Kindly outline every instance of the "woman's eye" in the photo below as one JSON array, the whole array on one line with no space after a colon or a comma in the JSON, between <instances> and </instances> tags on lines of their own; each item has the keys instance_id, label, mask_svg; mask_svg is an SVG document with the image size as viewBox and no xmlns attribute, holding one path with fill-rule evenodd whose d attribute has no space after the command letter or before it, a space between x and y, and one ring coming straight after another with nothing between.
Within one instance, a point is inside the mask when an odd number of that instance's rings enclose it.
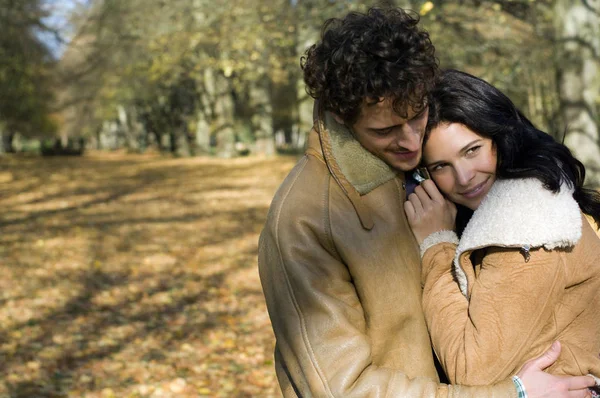
<instances>
[{"instance_id":1,"label":"woman's eye","mask_svg":"<svg viewBox=\"0 0 600 398\"><path fill-rule=\"evenodd\" d=\"M436 172L437 171L442 170L445 165L443 164L437 164L437 165L429 167L428 169L430 173Z\"/></svg>"},{"instance_id":2,"label":"woman's eye","mask_svg":"<svg viewBox=\"0 0 600 398\"><path fill-rule=\"evenodd\" d=\"M467 155L471 155L477 153L477 151L482 147L479 145L477 146L476 146L469 148L466 152Z\"/></svg>"}]
</instances>

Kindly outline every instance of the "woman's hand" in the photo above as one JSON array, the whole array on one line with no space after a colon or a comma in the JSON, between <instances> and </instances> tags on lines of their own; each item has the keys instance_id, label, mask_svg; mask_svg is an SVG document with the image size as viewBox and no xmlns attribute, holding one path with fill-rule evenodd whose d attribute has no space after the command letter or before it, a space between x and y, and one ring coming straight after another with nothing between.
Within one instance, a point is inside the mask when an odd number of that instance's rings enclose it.
<instances>
[{"instance_id":1,"label":"woman's hand","mask_svg":"<svg viewBox=\"0 0 600 398\"><path fill-rule=\"evenodd\" d=\"M421 244L426 237L433 233L444 230L454 230L457 210L453 203L444 198L432 180L426 180L418 186L417 186L414 193L410 194L404 206L407 217L412 230L419 244Z\"/></svg>"}]
</instances>

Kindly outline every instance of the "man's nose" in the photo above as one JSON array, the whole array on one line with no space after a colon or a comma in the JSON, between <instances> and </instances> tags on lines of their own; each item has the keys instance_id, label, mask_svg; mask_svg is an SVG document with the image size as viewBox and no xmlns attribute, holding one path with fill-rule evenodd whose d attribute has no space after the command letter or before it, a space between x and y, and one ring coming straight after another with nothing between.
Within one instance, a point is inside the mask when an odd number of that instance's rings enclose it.
<instances>
[{"instance_id":1,"label":"man's nose","mask_svg":"<svg viewBox=\"0 0 600 398\"><path fill-rule=\"evenodd\" d=\"M418 131L411 126L407 122L402 128L398 130L396 137L396 142L398 146L412 152L419 150L422 144L422 133Z\"/></svg>"}]
</instances>

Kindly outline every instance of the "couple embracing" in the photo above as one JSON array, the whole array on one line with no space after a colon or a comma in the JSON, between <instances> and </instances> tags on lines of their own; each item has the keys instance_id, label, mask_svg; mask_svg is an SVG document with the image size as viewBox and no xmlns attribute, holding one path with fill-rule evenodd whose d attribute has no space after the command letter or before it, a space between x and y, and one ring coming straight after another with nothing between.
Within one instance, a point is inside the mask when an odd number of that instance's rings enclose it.
<instances>
[{"instance_id":1,"label":"couple embracing","mask_svg":"<svg viewBox=\"0 0 600 398\"><path fill-rule=\"evenodd\" d=\"M309 49L302 63L307 90L316 99L314 123L305 154L276 192L259 245L260 277L276 339L275 358L277 375L284 397L591 397L600 373L600 241L596 230L600 221L600 195L583 187L585 169L566 147L532 125L505 95L483 80L457 70L439 71L429 35L418 27L418 19L400 9L372 9L366 14L355 13L326 22L321 41ZM431 178L424 181L414 170L422 169Z\"/></svg>"}]
</instances>

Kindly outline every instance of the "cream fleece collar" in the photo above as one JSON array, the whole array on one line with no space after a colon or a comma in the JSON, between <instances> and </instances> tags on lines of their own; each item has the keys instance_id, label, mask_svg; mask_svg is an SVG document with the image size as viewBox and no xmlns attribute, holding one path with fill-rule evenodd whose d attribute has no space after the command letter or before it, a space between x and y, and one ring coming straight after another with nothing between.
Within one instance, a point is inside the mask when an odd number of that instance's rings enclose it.
<instances>
[{"instance_id":1,"label":"cream fleece collar","mask_svg":"<svg viewBox=\"0 0 600 398\"><path fill-rule=\"evenodd\" d=\"M325 128L329 133L332 154L336 161L342 173L351 185L357 190L360 195L366 194L386 182L392 179L396 176L396 172L390 168L387 164L365 149L353 136L349 129L345 126L338 123L330 112L325 112L323 119Z\"/></svg>"},{"instance_id":2,"label":"cream fleece collar","mask_svg":"<svg viewBox=\"0 0 600 398\"><path fill-rule=\"evenodd\" d=\"M527 251L531 248L543 247L549 250L570 247L578 243L582 233L582 219L579 207L573 196L573 190L563 185L559 193L555 194L544 188L539 180L531 178L529 179L499 180L494 183L489 192L473 215L464 231L457 249L454 261L454 270L463 294L467 297L467 280L459 260L462 253L489 246L520 247Z\"/></svg>"}]
</instances>

